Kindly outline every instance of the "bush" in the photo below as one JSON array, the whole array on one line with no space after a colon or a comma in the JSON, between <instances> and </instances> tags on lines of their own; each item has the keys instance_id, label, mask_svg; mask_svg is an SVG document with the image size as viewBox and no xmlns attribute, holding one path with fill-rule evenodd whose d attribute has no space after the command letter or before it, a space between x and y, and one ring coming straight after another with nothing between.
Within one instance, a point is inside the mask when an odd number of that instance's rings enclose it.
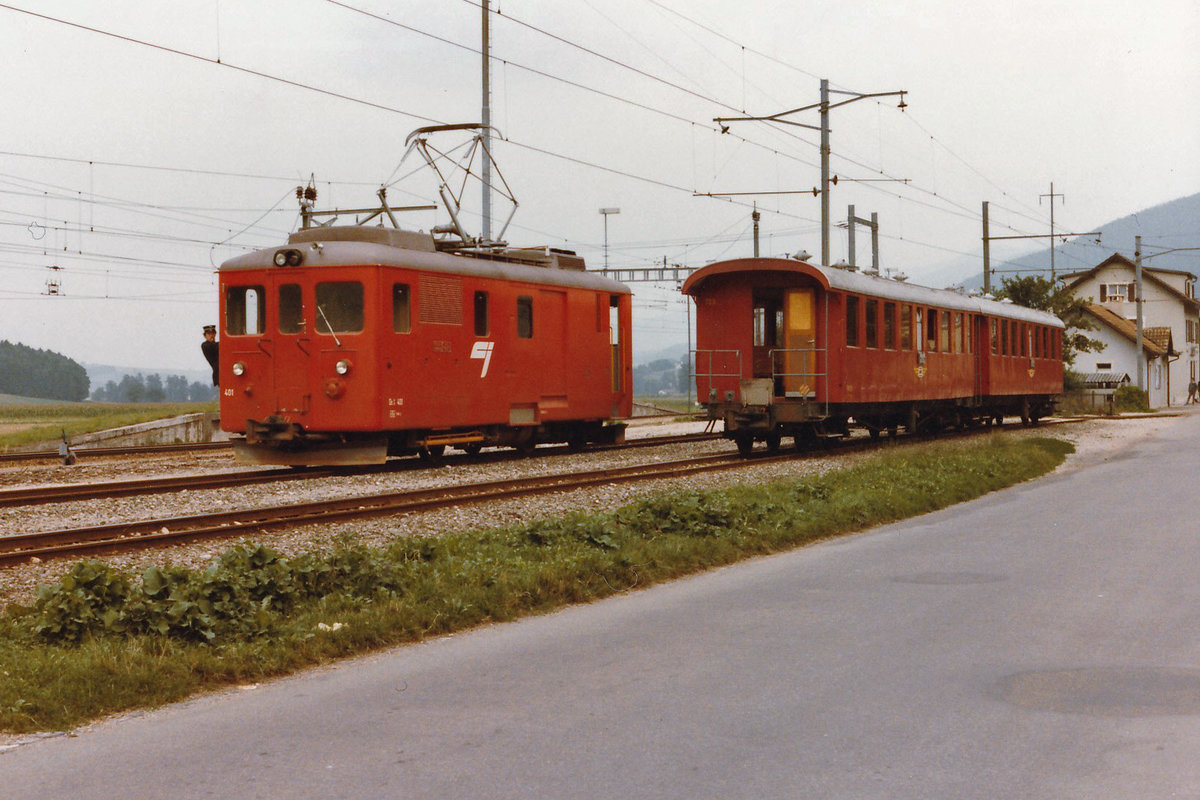
<instances>
[{"instance_id":1,"label":"bush","mask_svg":"<svg viewBox=\"0 0 1200 800\"><path fill-rule=\"evenodd\" d=\"M1146 392L1132 385L1127 384L1121 386L1114 391L1113 398L1113 407L1116 412L1145 412L1151 410Z\"/></svg>"}]
</instances>

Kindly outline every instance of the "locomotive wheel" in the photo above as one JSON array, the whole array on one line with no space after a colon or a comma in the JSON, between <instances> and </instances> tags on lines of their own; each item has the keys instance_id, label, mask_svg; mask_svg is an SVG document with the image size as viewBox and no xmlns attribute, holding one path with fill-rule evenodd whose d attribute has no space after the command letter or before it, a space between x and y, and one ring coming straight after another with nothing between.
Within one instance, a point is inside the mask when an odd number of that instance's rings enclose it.
<instances>
[{"instance_id":1,"label":"locomotive wheel","mask_svg":"<svg viewBox=\"0 0 1200 800\"><path fill-rule=\"evenodd\" d=\"M461 448L466 454L473 456L478 455L482 449L482 444L478 442L473 442L462 445Z\"/></svg>"},{"instance_id":2,"label":"locomotive wheel","mask_svg":"<svg viewBox=\"0 0 1200 800\"><path fill-rule=\"evenodd\" d=\"M435 446L421 448L419 452L419 456L421 460L431 465L441 465L444 461L445 445L433 445Z\"/></svg>"},{"instance_id":3,"label":"locomotive wheel","mask_svg":"<svg viewBox=\"0 0 1200 800\"><path fill-rule=\"evenodd\" d=\"M768 451L772 453L778 452L780 448L782 436L779 432L772 432L766 436L766 443Z\"/></svg>"},{"instance_id":4,"label":"locomotive wheel","mask_svg":"<svg viewBox=\"0 0 1200 800\"><path fill-rule=\"evenodd\" d=\"M751 454L754 442L753 437L748 435L738 435L735 440L739 454L743 456L747 456Z\"/></svg>"}]
</instances>

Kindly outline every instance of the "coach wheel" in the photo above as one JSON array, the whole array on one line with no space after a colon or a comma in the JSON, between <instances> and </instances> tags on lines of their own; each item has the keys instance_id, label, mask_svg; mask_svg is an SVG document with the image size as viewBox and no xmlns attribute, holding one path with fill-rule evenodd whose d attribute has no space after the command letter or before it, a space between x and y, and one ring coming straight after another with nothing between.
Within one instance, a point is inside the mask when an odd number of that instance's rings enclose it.
<instances>
[{"instance_id":1,"label":"coach wheel","mask_svg":"<svg viewBox=\"0 0 1200 800\"><path fill-rule=\"evenodd\" d=\"M582 451L586 447L587 441L587 437L584 433L576 431L568 435L567 443L569 451L574 452Z\"/></svg>"},{"instance_id":2,"label":"coach wheel","mask_svg":"<svg viewBox=\"0 0 1200 800\"><path fill-rule=\"evenodd\" d=\"M889 425L887 430L889 437L893 439L897 437L898 427L897 425Z\"/></svg>"},{"instance_id":3,"label":"coach wheel","mask_svg":"<svg viewBox=\"0 0 1200 800\"><path fill-rule=\"evenodd\" d=\"M872 424L867 426L869 436L872 441L876 441L880 438L881 432L881 428L877 426Z\"/></svg>"},{"instance_id":4,"label":"coach wheel","mask_svg":"<svg viewBox=\"0 0 1200 800\"><path fill-rule=\"evenodd\" d=\"M738 435L735 440L739 454L743 456L747 456L751 454L754 441L752 436L748 435Z\"/></svg>"},{"instance_id":5,"label":"coach wheel","mask_svg":"<svg viewBox=\"0 0 1200 800\"><path fill-rule=\"evenodd\" d=\"M462 445L461 448L465 453L471 456L476 456L482 451L482 443L478 442L473 442Z\"/></svg>"},{"instance_id":6,"label":"coach wheel","mask_svg":"<svg viewBox=\"0 0 1200 800\"><path fill-rule=\"evenodd\" d=\"M772 453L778 452L780 448L782 436L778 431L767 434L766 443L768 451Z\"/></svg>"}]
</instances>

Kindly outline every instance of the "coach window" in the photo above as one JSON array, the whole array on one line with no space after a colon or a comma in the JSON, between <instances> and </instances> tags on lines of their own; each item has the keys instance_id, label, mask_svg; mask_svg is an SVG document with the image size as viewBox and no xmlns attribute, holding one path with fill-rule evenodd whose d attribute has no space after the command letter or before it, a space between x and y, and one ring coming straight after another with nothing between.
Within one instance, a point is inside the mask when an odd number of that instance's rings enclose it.
<instances>
[{"instance_id":1,"label":"coach window","mask_svg":"<svg viewBox=\"0 0 1200 800\"><path fill-rule=\"evenodd\" d=\"M483 291L476 291L474 294L474 332L476 337L486 337L489 333L488 308L488 293Z\"/></svg>"},{"instance_id":2,"label":"coach window","mask_svg":"<svg viewBox=\"0 0 1200 800\"><path fill-rule=\"evenodd\" d=\"M927 309L927 321L925 333L926 337L926 346L925 348L927 352L938 352L938 313L936 309Z\"/></svg>"},{"instance_id":3,"label":"coach window","mask_svg":"<svg viewBox=\"0 0 1200 800\"><path fill-rule=\"evenodd\" d=\"M892 350L896 350L896 335L895 322L896 304L892 302L885 302L883 308L883 328L884 348Z\"/></svg>"},{"instance_id":4,"label":"coach window","mask_svg":"<svg viewBox=\"0 0 1200 800\"><path fill-rule=\"evenodd\" d=\"M858 346L859 340L858 333L859 329L858 320L858 310L859 298L855 296L846 295L846 345L854 347Z\"/></svg>"},{"instance_id":5,"label":"coach window","mask_svg":"<svg viewBox=\"0 0 1200 800\"><path fill-rule=\"evenodd\" d=\"M397 333L411 333L411 293L409 284L393 283L392 298L393 330Z\"/></svg>"},{"instance_id":6,"label":"coach window","mask_svg":"<svg viewBox=\"0 0 1200 800\"><path fill-rule=\"evenodd\" d=\"M903 350L907 351L912 349L913 340L912 331L912 308L911 304L902 304L900 307L900 330L901 346Z\"/></svg>"},{"instance_id":7,"label":"coach window","mask_svg":"<svg viewBox=\"0 0 1200 800\"><path fill-rule=\"evenodd\" d=\"M999 351L998 334L998 328L997 321L994 317L989 319L990 337L990 347L992 355L997 355Z\"/></svg>"},{"instance_id":8,"label":"coach window","mask_svg":"<svg viewBox=\"0 0 1200 800\"><path fill-rule=\"evenodd\" d=\"M874 299L867 299L865 302L865 346L869 348L876 348L879 346L878 341L878 301Z\"/></svg>"},{"instance_id":9,"label":"coach window","mask_svg":"<svg viewBox=\"0 0 1200 800\"><path fill-rule=\"evenodd\" d=\"M316 324L318 333L350 333L362 331L364 323L364 300L363 283L355 281L332 282L318 283L316 287Z\"/></svg>"},{"instance_id":10,"label":"coach window","mask_svg":"<svg viewBox=\"0 0 1200 800\"><path fill-rule=\"evenodd\" d=\"M301 287L297 284L281 284L278 289L278 299L279 333L284 334L294 334L303 333L304 325Z\"/></svg>"},{"instance_id":11,"label":"coach window","mask_svg":"<svg viewBox=\"0 0 1200 800\"><path fill-rule=\"evenodd\" d=\"M517 301L517 334L519 338L533 338L533 305L531 296L518 296Z\"/></svg>"},{"instance_id":12,"label":"coach window","mask_svg":"<svg viewBox=\"0 0 1200 800\"><path fill-rule=\"evenodd\" d=\"M226 288L226 314L225 325L226 333L230 335L261 335L265 330L265 294L263 286L232 286Z\"/></svg>"}]
</instances>

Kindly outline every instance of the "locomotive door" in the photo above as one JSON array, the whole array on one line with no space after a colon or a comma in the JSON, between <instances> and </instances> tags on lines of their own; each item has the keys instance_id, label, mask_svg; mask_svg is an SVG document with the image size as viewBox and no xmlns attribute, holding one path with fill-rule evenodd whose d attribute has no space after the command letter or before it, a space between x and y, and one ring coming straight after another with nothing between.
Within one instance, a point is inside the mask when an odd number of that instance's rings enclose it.
<instances>
[{"instance_id":1,"label":"locomotive door","mask_svg":"<svg viewBox=\"0 0 1200 800\"><path fill-rule=\"evenodd\" d=\"M815 397L817 383L815 294L812 289L787 289L784 298L784 332L782 370L783 395L790 397Z\"/></svg>"},{"instance_id":2,"label":"locomotive door","mask_svg":"<svg viewBox=\"0 0 1200 800\"><path fill-rule=\"evenodd\" d=\"M303 292L300 284L278 280L275 288L277 314L276 341L272 351L275 362L272 372L275 379L273 390L276 412L285 415L290 421L301 422L309 410L311 397L307 385L307 377L311 371L309 362L314 349L309 323L304 314Z\"/></svg>"}]
</instances>

